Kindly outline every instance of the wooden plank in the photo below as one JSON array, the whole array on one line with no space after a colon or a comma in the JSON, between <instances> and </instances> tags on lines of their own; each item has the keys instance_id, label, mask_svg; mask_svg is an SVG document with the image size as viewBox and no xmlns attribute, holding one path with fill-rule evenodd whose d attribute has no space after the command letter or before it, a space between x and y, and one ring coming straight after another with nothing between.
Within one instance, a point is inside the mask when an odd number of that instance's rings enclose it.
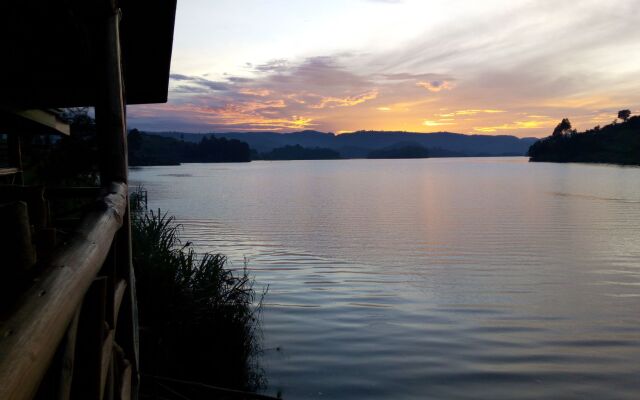
<instances>
[{"instance_id":1,"label":"wooden plank","mask_svg":"<svg viewBox=\"0 0 640 400\"><path fill-rule=\"evenodd\" d=\"M127 185L122 183L113 183L106 195L83 220L73 238L58 250L52 257L51 264L28 291L21 297L13 314L0 323L0 398L20 400L32 398L69 324L94 278L100 269L107 255L116 232L122 224L127 202Z\"/></svg>"}]
</instances>

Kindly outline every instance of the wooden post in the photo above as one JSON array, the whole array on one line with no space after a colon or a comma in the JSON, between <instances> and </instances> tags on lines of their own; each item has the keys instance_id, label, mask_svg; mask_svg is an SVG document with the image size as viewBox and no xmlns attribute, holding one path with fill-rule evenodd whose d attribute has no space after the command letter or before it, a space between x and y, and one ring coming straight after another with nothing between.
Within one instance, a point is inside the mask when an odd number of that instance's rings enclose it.
<instances>
[{"instance_id":1,"label":"wooden post","mask_svg":"<svg viewBox=\"0 0 640 400\"><path fill-rule=\"evenodd\" d=\"M110 14L107 18L104 30L102 57L97 76L99 87L98 93L99 97L95 108L98 136L100 147L100 177L102 186L108 185L112 182L119 182L128 183L128 170L126 128L124 90L120 42L120 30L119 26L120 14L119 9L112 9Z\"/></svg>"},{"instance_id":2,"label":"wooden post","mask_svg":"<svg viewBox=\"0 0 640 400\"><path fill-rule=\"evenodd\" d=\"M76 358L75 362L76 368L72 388L72 398L95 400L102 400L104 386L102 382L103 366L103 344L105 340L105 308L107 284L106 276L95 279L86 295L81 309L78 329Z\"/></svg>"},{"instance_id":3,"label":"wooden post","mask_svg":"<svg viewBox=\"0 0 640 400\"><path fill-rule=\"evenodd\" d=\"M112 182L128 183L128 165L125 92L122 67L122 57L120 43L120 12L112 0L108 0L111 15L107 17L104 31L101 68L98 72L98 81L100 85L98 101L96 105L96 118L100 148L100 177L102 186L108 185ZM124 349L132 365L132 398L136 400L139 374L138 367L138 333L137 302L135 294L135 280L132 264L131 241L131 225L128 201L122 227L115 238L116 248L115 257L117 276L125 279L127 286L118 335Z\"/></svg>"}]
</instances>

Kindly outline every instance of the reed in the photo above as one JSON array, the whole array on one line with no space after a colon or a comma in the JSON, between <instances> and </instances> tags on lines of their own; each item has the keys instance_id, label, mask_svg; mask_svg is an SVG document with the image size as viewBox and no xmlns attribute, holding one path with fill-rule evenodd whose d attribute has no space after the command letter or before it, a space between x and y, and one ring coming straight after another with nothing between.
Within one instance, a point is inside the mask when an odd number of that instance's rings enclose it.
<instances>
[{"instance_id":1,"label":"reed","mask_svg":"<svg viewBox=\"0 0 640 400\"><path fill-rule=\"evenodd\" d=\"M144 192L139 189L131 195L133 250L133 259L136 272L141 331L141 369L143 374L181 379L241 390L255 390L264 384L257 359L260 349L260 313L262 300L266 292L257 293L252 279L245 265L239 270L230 269L225 255L208 253L198 254L189 242L183 243L180 239L181 226L165 212L147 210ZM155 390L147 386L144 390Z\"/></svg>"}]
</instances>

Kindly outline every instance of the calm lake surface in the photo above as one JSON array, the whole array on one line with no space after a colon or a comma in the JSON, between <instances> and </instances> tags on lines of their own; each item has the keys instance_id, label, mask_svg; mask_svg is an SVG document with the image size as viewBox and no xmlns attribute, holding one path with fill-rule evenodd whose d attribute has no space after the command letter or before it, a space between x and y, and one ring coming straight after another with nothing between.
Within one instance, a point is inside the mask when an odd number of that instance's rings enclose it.
<instances>
[{"instance_id":1,"label":"calm lake surface","mask_svg":"<svg viewBox=\"0 0 640 400\"><path fill-rule=\"evenodd\" d=\"M526 158L461 158L455 159L255 162L244 164L189 164L178 167L148 167L131 170L131 181L148 189L150 207L170 211L184 226L183 238L194 242L201 251L223 252L240 268L245 257L259 285L270 285L263 312L263 367L268 380L267 395L281 393L285 399L523 399L556 398L640 399L640 168L574 164L528 163Z\"/></svg>"}]
</instances>

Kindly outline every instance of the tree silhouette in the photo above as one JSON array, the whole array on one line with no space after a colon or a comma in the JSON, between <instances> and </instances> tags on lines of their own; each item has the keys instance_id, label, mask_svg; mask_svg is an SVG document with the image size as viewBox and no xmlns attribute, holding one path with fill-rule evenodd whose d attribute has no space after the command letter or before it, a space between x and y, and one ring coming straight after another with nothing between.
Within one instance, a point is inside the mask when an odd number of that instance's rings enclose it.
<instances>
[{"instance_id":1,"label":"tree silhouette","mask_svg":"<svg viewBox=\"0 0 640 400\"><path fill-rule=\"evenodd\" d=\"M620 110L618 113L618 118L623 120L625 122L628 120L631 114L631 111L628 109L623 109L625 110Z\"/></svg>"},{"instance_id":2,"label":"tree silhouette","mask_svg":"<svg viewBox=\"0 0 640 400\"><path fill-rule=\"evenodd\" d=\"M557 136L561 136L565 134L570 131L572 127L571 123L568 118L563 118L561 122L557 125L553 132L552 136L557 137Z\"/></svg>"}]
</instances>

